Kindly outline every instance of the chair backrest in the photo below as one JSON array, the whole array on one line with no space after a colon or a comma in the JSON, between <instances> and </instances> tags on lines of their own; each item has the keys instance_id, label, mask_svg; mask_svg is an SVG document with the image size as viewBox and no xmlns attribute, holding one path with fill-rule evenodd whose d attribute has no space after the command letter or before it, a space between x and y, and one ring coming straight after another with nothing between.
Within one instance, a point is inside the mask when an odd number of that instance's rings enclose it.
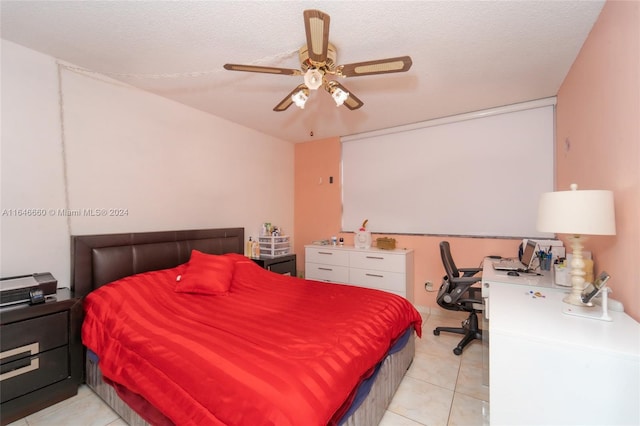
<instances>
[{"instance_id":1,"label":"chair backrest","mask_svg":"<svg viewBox=\"0 0 640 426\"><path fill-rule=\"evenodd\" d=\"M440 241L440 247L441 257L445 271L450 280L451 280L460 276L459 270L457 268L451 254L449 242L447 241Z\"/></svg>"},{"instance_id":2,"label":"chair backrest","mask_svg":"<svg viewBox=\"0 0 640 426\"><path fill-rule=\"evenodd\" d=\"M471 303L482 303L475 295L471 297L470 288L473 284L482 278L478 276L475 280L471 277L481 269L469 270L469 274L461 274L454 262L451 253L448 241L441 241L440 248L443 265L445 269L446 275L443 280L440 290L437 296L436 301L439 305L447 309L454 310L463 310L468 311L475 310Z\"/></svg>"}]
</instances>

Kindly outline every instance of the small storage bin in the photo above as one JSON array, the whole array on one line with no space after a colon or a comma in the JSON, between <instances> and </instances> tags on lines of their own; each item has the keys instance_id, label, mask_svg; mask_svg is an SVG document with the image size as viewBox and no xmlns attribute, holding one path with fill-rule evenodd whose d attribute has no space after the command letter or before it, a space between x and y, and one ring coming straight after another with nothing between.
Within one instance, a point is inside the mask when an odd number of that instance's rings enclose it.
<instances>
[{"instance_id":1,"label":"small storage bin","mask_svg":"<svg viewBox=\"0 0 640 426\"><path fill-rule=\"evenodd\" d=\"M259 239L260 251L260 255L266 257L270 258L287 255L290 253L290 240L288 236L260 236Z\"/></svg>"}]
</instances>

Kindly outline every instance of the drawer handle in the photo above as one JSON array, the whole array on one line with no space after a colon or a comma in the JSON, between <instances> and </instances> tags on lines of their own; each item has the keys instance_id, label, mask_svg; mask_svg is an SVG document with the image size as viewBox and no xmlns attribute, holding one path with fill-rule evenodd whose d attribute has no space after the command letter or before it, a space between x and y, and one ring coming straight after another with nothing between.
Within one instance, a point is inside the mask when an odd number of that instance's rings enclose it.
<instances>
[{"instance_id":1,"label":"drawer handle","mask_svg":"<svg viewBox=\"0 0 640 426\"><path fill-rule=\"evenodd\" d=\"M325 252L319 251L318 254L327 255L333 255L333 253L331 252Z\"/></svg>"},{"instance_id":2,"label":"drawer handle","mask_svg":"<svg viewBox=\"0 0 640 426\"><path fill-rule=\"evenodd\" d=\"M365 257L369 259L384 260L384 257L374 256L367 256Z\"/></svg>"},{"instance_id":3,"label":"drawer handle","mask_svg":"<svg viewBox=\"0 0 640 426\"><path fill-rule=\"evenodd\" d=\"M35 358L31 359L29 365L12 370L2 374L0 374L0 382L29 372L35 370L39 368L39 358ZM31 357L39 352L39 343L35 343L29 344L24 346L13 349L8 350L0 353L0 359L7 358L19 354L24 353L28 353Z\"/></svg>"},{"instance_id":4,"label":"drawer handle","mask_svg":"<svg viewBox=\"0 0 640 426\"><path fill-rule=\"evenodd\" d=\"M334 270L330 268L318 267L319 270L329 271L333 271Z\"/></svg>"},{"instance_id":5,"label":"drawer handle","mask_svg":"<svg viewBox=\"0 0 640 426\"><path fill-rule=\"evenodd\" d=\"M366 273L365 275L367 276L380 278L384 278L384 276L382 275L376 274Z\"/></svg>"}]
</instances>

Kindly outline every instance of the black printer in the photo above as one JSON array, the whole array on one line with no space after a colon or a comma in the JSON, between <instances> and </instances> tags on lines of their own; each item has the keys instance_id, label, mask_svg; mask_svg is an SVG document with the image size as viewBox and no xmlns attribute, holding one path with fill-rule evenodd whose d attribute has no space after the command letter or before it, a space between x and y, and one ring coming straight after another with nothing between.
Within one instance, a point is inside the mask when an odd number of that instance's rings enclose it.
<instances>
[{"instance_id":1,"label":"black printer","mask_svg":"<svg viewBox=\"0 0 640 426\"><path fill-rule=\"evenodd\" d=\"M55 294L57 290L57 281L50 273L46 273L33 273L35 274L0 278L0 307L3 307L15 304L24 303L30 303L36 300L44 300L45 295Z\"/></svg>"}]
</instances>

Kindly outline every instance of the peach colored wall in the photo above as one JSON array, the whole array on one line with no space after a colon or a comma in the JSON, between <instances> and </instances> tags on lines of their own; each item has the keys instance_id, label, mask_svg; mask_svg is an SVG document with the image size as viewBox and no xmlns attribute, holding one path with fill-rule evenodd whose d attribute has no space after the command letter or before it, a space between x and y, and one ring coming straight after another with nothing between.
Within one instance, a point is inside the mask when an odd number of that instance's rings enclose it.
<instances>
[{"instance_id":1,"label":"peach colored wall","mask_svg":"<svg viewBox=\"0 0 640 426\"><path fill-rule=\"evenodd\" d=\"M297 256L297 267L299 271L304 271L304 245L318 239L327 239L333 235L345 237L345 245L353 245L353 233L340 233L341 225L341 197L340 176L341 148L340 141L338 137L296 144L295 149L295 191L294 224L295 236L294 249ZM435 292L425 292L424 283L428 280L433 282L435 289L439 287L444 271L440 258L439 242L446 239L450 242L452 253L458 266L477 266L485 254L496 254L506 256L515 256L520 240L480 238L466 238L435 236L394 235L397 241L397 246L414 249L415 263L414 301L416 305L430 307L435 305ZM334 183L329 185L328 180L330 176L334 176ZM382 236L374 234L373 238Z\"/></svg>"},{"instance_id":2,"label":"peach colored wall","mask_svg":"<svg viewBox=\"0 0 640 426\"><path fill-rule=\"evenodd\" d=\"M340 163L340 145L339 138L332 138L304 143L295 145L294 159L294 249L297 256L297 270L304 271L304 245L319 239L325 239L337 234L340 229L341 216ZM330 184L329 179L332 175L334 184Z\"/></svg>"},{"instance_id":3,"label":"peach colored wall","mask_svg":"<svg viewBox=\"0 0 640 426\"><path fill-rule=\"evenodd\" d=\"M611 274L612 297L623 302L627 313L640 321L640 275L637 269L640 258L640 31L640 1L608 1L557 94L557 122L556 183L558 189L567 189L571 183L577 183L581 189L606 189L614 191L616 215L617 236L593 236L586 241L585 248L593 252L596 271L605 270Z\"/></svg>"}]
</instances>

